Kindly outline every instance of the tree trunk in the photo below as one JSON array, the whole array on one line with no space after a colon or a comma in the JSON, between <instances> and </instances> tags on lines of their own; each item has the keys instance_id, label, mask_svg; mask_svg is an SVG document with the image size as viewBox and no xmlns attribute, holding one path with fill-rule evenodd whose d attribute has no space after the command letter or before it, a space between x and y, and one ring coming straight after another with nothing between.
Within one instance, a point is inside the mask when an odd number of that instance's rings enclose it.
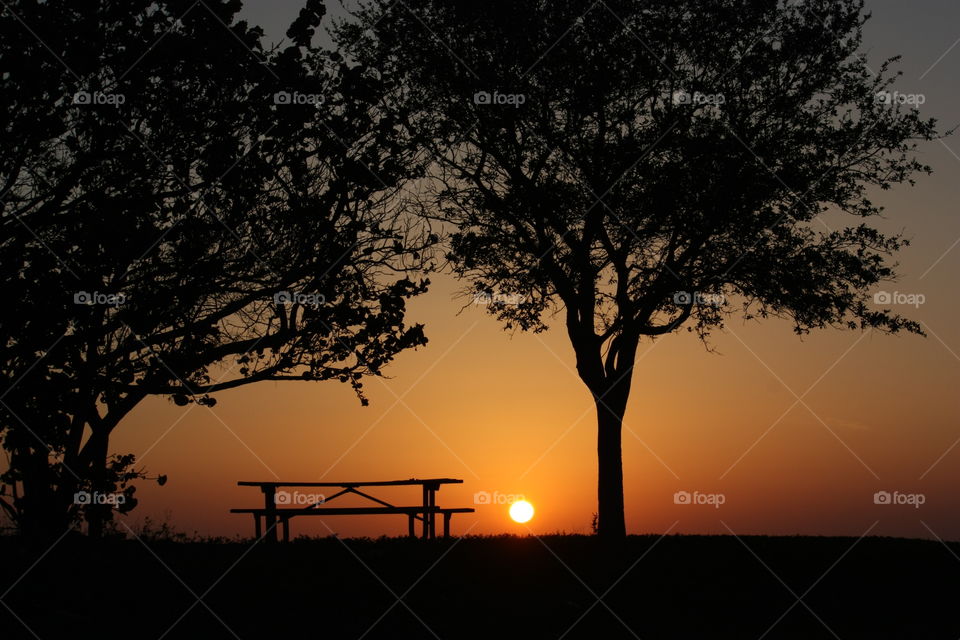
<instances>
[{"instance_id":1,"label":"tree trunk","mask_svg":"<svg viewBox=\"0 0 960 640\"><path fill-rule=\"evenodd\" d=\"M23 490L16 505L19 512L18 527L22 535L28 542L43 546L62 536L69 525L69 505L59 493L57 480L46 449L41 447L35 447L13 452L10 465L18 469Z\"/></svg>"},{"instance_id":2,"label":"tree trunk","mask_svg":"<svg viewBox=\"0 0 960 640\"><path fill-rule=\"evenodd\" d=\"M109 438L116 425L145 397L145 393L129 394L110 408L107 416L100 417L97 410L95 395L87 398L85 403L77 401L78 410L68 413L69 430L57 435L63 460L56 462L47 449L34 444L12 449L11 469L17 471L23 490L14 504L18 511L18 528L26 538L39 541L54 539L62 535L74 522L76 507L76 492L82 487L92 492L111 493L116 489L108 467L109 449ZM87 503L83 509L88 526L88 536L102 537L107 522L112 518L112 505ZM81 447L85 428L91 429L91 435Z\"/></svg>"},{"instance_id":3,"label":"tree trunk","mask_svg":"<svg viewBox=\"0 0 960 640\"><path fill-rule=\"evenodd\" d=\"M93 431L87 444L84 448L84 453L89 457L88 470L94 492L106 492L111 490L112 486L107 481L106 463L108 455L108 448L109 432L102 428ZM88 536L92 538L102 538L105 523L110 517L110 505L90 504L85 508L85 518L88 524Z\"/></svg>"},{"instance_id":4,"label":"tree trunk","mask_svg":"<svg viewBox=\"0 0 960 640\"><path fill-rule=\"evenodd\" d=\"M624 541L626 536L621 443L622 426L632 382L632 370L638 337L630 335L619 337L604 363L601 346L597 341L574 341L578 373L590 391L595 401L597 414L598 500L597 534L603 541L614 543Z\"/></svg>"},{"instance_id":5,"label":"tree trunk","mask_svg":"<svg viewBox=\"0 0 960 640\"><path fill-rule=\"evenodd\" d=\"M597 449L598 455L598 534L602 539L610 541L622 540L626 537L624 503L621 438L623 417L625 412L626 394L615 390L600 398L596 393L598 425Z\"/></svg>"}]
</instances>

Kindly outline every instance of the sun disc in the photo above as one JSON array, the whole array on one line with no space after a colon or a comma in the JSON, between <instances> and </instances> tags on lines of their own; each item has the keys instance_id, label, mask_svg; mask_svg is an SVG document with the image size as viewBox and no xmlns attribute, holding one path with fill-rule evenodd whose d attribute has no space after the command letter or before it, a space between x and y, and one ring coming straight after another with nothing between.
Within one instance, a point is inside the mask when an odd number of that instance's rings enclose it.
<instances>
[{"instance_id":1,"label":"sun disc","mask_svg":"<svg viewBox=\"0 0 960 640\"><path fill-rule=\"evenodd\" d=\"M520 500L510 505L509 512L510 516L516 523L526 523L534 516L534 509L532 504L524 500Z\"/></svg>"}]
</instances>

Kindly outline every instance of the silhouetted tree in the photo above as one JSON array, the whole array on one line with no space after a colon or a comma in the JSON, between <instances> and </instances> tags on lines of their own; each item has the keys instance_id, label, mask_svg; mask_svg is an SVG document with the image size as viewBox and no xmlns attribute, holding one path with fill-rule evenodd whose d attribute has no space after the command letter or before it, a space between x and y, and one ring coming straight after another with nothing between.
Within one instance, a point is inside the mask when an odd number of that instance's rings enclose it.
<instances>
[{"instance_id":1,"label":"silhouetted tree","mask_svg":"<svg viewBox=\"0 0 960 640\"><path fill-rule=\"evenodd\" d=\"M14 491L3 503L28 535L59 535L82 514L96 535L115 506L124 512L135 505L131 481L142 476L130 454L109 456L109 437L125 416L150 394L168 395L177 404L214 404L211 392L265 380L338 380L351 383L361 397L362 376L375 375L400 351L426 343L421 326L404 325L405 300L425 290L427 282L410 279L431 236L404 214L397 184L417 172L396 123L401 113L376 108L384 91L378 75L310 43L325 7L311 0L287 33L294 43L283 49L264 50L261 31L235 19L240 1L135 0L89 2L10 0L0 16L0 88L4 142L0 148L0 264L0 331L3 335L2 439L11 465L2 478ZM79 491L125 494L111 503L74 499Z\"/></svg>"},{"instance_id":2,"label":"silhouetted tree","mask_svg":"<svg viewBox=\"0 0 960 640\"><path fill-rule=\"evenodd\" d=\"M888 257L907 242L900 236L885 236L865 222L882 211L867 196L870 187L888 188L928 169L914 159L915 141L935 137L934 124L890 96L890 60L873 73L859 50L865 17L859 0L679 0L532 1L374 0L338 33L358 59L401 80L397 101L410 107L409 130L429 134L435 184L434 216L455 225L450 255L456 273L472 282L475 294L500 293L487 308L508 326L542 332L546 312L559 310L575 354L577 372L597 402L599 534L614 539L625 536L620 435L639 341L687 327L704 338L729 315L790 318L798 334L826 326L919 332L918 324L869 305L870 288L895 275Z\"/></svg>"}]
</instances>

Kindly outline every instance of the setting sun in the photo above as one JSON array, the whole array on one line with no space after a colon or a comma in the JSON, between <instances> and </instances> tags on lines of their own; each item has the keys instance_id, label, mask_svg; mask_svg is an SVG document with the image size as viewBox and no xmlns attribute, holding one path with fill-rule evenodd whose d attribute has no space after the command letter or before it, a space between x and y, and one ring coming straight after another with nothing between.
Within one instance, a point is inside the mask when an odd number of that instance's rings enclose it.
<instances>
[{"instance_id":1,"label":"setting sun","mask_svg":"<svg viewBox=\"0 0 960 640\"><path fill-rule=\"evenodd\" d=\"M509 511L510 516L516 523L526 523L534 516L534 509L532 504L524 500L520 500L511 504Z\"/></svg>"}]
</instances>

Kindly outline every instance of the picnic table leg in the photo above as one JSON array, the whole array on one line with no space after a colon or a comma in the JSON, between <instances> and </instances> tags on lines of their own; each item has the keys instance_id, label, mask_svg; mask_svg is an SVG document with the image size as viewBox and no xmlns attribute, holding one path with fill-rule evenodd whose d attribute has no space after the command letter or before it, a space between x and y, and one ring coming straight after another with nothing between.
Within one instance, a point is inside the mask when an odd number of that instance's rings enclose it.
<instances>
[{"instance_id":1,"label":"picnic table leg","mask_svg":"<svg viewBox=\"0 0 960 640\"><path fill-rule=\"evenodd\" d=\"M283 542L288 543L289 541L289 523L290 517L282 517L283 538Z\"/></svg>"},{"instance_id":2,"label":"picnic table leg","mask_svg":"<svg viewBox=\"0 0 960 640\"><path fill-rule=\"evenodd\" d=\"M262 537L261 523L259 514L255 513L253 515L255 527L255 539L258 540Z\"/></svg>"},{"instance_id":3,"label":"picnic table leg","mask_svg":"<svg viewBox=\"0 0 960 640\"><path fill-rule=\"evenodd\" d=\"M423 486L423 506L424 508L422 524L422 538L424 539L428 538L429 528L429 521L430 515L427 509L429 506L429 495L430 491L425 483Z\"/></svg>"},{"instance_id":4,"label":"picnic table leg","mask_svg":"<svg viewBox=\"0 0 960 640\"><path fill-rule=\"evenodd\" d=\"M408 514L408 533L409 537L416 537L415 526L415 514Z\"/></svg>"},{"instance_id":5,"label":"picnic table leg","mask_svg":"<svg viewBox=\"0 0 960 640\"><path fill-rule=\"evenodd\" d=\"M449 512L444 512L444 519L443 532L444 538L449 538L450 532L450 521L453 514Z\"/></svg>"},{"instance_id":6,"label":"picnic table leg","mask_svg":"<svg viewBox=\"0 0 960 640\"><path fill-rule=\"evenodd\" d=\"M436 496L435 498L437 487L435 486L431 486L429 492L429 505L431 509L429 516L429 536L432 540L436 538L436 514L433 510L436 505Z\"/></svg>"},{"instance_id":7,"label":"picnic table leg","mask_svg":"<svg viewBox=\"0 0 960 640\"><path fill-rule=\"evenodd\" d=\"M264 485L262 488L264 494L265 504L265 522L267 542L273 543L277 542L277 534L276 527L277 523L276 510L276 504L275 497L276 487L271 485Z\"/></svg>"}]
</instances>

